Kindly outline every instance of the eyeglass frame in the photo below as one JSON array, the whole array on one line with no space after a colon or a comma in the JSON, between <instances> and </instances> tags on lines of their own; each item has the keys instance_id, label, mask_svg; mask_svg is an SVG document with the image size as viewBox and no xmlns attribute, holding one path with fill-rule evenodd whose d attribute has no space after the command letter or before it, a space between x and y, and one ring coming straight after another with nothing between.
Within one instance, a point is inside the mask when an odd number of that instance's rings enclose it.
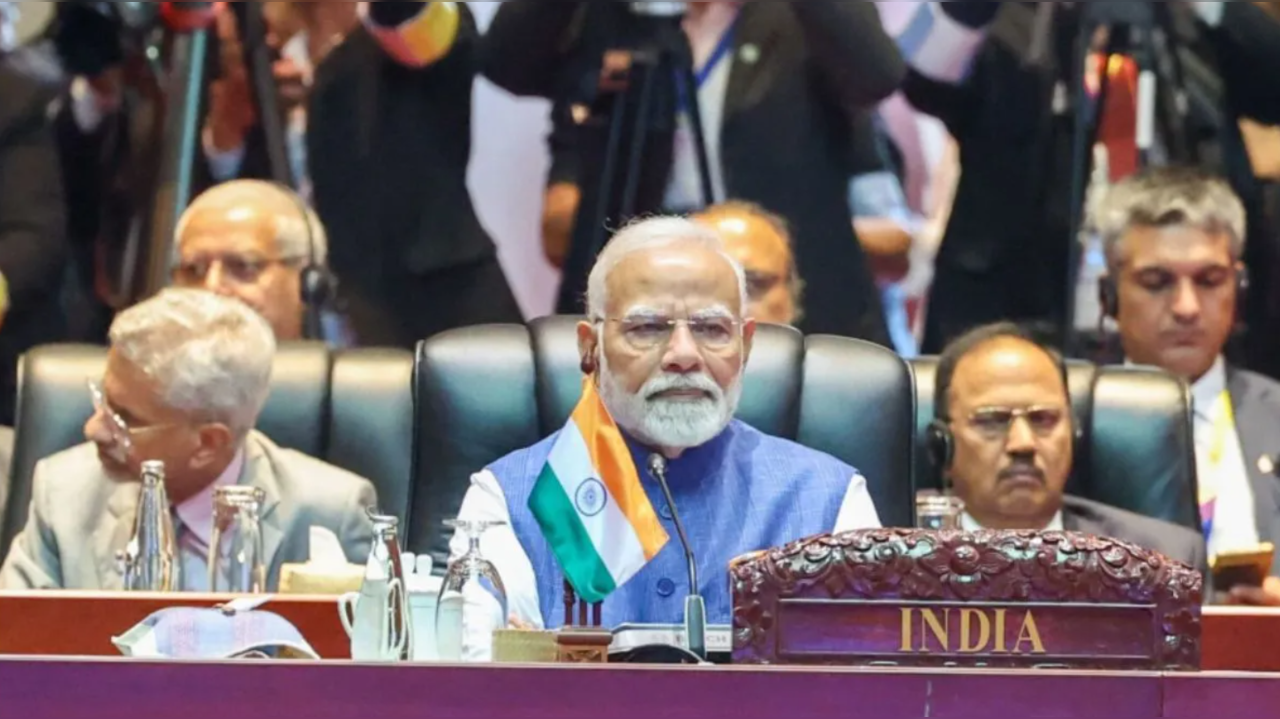
<instances>
[{"instance_id":1,"label":"eyeglass frame","mask_svg":"<svg viewBox=\"0 0 1280 719\"><path fill-rule=\"evenodd\" d=\"M112 440L127 452L131 451L133 447L133 435L137 433L156 431L180 426L180 423L164 423L142 427L131 427L111 406L99 381L89 378L86 382L91 398L95 414L102 414L108 421L108 428L112 435Z\"/></svg>"},{"instance_id":2,"label":"eyeglass frame","mask_svg":"<svg viewBox=\"0 0 1280 719\"><path fill-rule=\"evenodd\" d=\"M727 314L717 313L712 316L677 318L665 318L649 315L638 315L629 317L615 318L597 316L591 319L592 324L599 326L607 323L619 325L624 341L636 351L647 352L669 345L679 325L683 324L690 332L699 347L713 351L722 351L732 346L735 339L741 339L746 320L735 318ZM655 324L665 324L668 329L665 341L660 340L649 346L638 344L628 335L625 324L631 322L649 322ZM702 322L722 322L732 328L728 338L723 345L708 345L699 339L694 325Z\"/></svg>"},{"instance_id":3,"label":"eyeglass frame","mask_svg":"<svg viewBox=\"0 0 1280 719\"><path fill-rule=\"evenodd\" d=\"M206 263L205 269L194 282L203 283L207 278L210 270L215 262L223 266L225 274L231 277L235 285L249 285L261 278L268 268L278 265L289 267L300 266L308 260L307 255L291 255L274 258L265 258L252 263L244 263L255 268L251 279L241 279L236 273L226 271L227 257L218 257ZM185 268L195 264L179 262L170 267L170 276L172 281L178 282L178 276Z\"/></svg>"},{"instance_id":4,"label":"eyeglass frame","mask_svg":"<svg viewBox=\"0 0 1280 719\"><path fill-rule=\"evenodd\" d=\"M1041 438L1048 437L1061 426L1064 420L1068 419L1070 412L1067 408L1050 405L1034 405L1020 408L993 406L981 407L970 412L965 421L967 426L989 441L1007 440L1016 421L1025 420L1033 434ZM1010 418L1000 431L983 429L976 421L982 413L997 412L1009 412ZM1052 427L1038 428L1031 415L1040 412L1052 412L1056 414L1056 420ZM947 417L948 422L953 421Z\"/></svg>"}]
</instances>

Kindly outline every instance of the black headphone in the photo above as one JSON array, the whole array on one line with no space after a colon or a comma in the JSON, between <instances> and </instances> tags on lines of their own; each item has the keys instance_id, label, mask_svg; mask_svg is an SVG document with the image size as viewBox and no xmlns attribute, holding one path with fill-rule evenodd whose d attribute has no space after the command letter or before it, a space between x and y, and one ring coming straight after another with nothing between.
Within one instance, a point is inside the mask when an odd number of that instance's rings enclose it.
<instances>
[{"instance_id":1,"label":"black headphone","mask_svg":"<svg viewBox=\"0 0 1280 719\"><path fill-rule=\"evenodd\" d=\"M925 447L932 465L939 479L939 486L946 492L952 491L951 480L948 473L954 463L955 453L955 441L954 434L948 422L941 418L935 418L925 429ZM1074 412L1066 363L1055 357L1055 361L1059 366L1067 402L1067 420L1071 422L1073 438L1073 466L1080 460L1083 441L1083 429ZM948 387L939 389L944 392L949 391Z\"/></svg>"},{"instance_id":2,"label":"black headphone","mask_svg":"<svg viewBox=\"0 0 1280 719\"><path fill-rule=\"evenodd\" d=\"M307 262L300 272L300 285L301 297L306 314L304 325L304 338L311 340L324 340L324 335L322 318L323 313L335 309L338 295L338 280L325 263L319 260L317 239L312 221L313 212L298 192L280 183L272 183L289 196L296 206L306 229L307 247Z\"/></svg>"},{"instance_id":3,"label":"black headphone","mask_svg":"<svg viewBox=\"0 0 1280 719\"><path fill-rule=\"evenodd\" d=\"M1120 302L1118 285L1115 279L1109 275L1099 278L1098 291L1099 301L1103 317L1117 320L1120 312ZM1241 309L1245 306L1250 287L1250 277L1247 267L1241 265L1236 272L1236 305L1237 318L1241 313Z\"/></svg>"}]
</instances>

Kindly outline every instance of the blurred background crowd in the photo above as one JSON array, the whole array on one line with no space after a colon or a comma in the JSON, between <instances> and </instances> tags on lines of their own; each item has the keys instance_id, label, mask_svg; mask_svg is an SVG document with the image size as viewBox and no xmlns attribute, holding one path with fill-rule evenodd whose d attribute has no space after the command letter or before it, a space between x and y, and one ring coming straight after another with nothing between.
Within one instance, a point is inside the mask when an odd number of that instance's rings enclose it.
<instances>
[{"instance_id":1,"label":"blurred background crowd","mask_svg":"<svg viewBox=\"0 0 1280 719\"><path fill-rule=\"evenodd\" d=\"M1012 319L1070 355L1123 360L1095 288L1107 265L1085 207L1110 185L1146 167L1186 163L1227 179L1246 207L1248 234L1240 260L1249 272L1228 350L1234 364L1279 377L1280 212L1280 18L1275 3L768 2L390 2L134 3L129 2L0 2L0 269L7 298L0 334L0 424L12 424L16 359L35 345L56 342L104 343L113 316L168 284L199 286L240 297L268 317L281 340L313 338L339 345L406 347L446 329L580 312L587 272L610 232L637 215L689 213L719 230L746 266L754 316L766 321L882 343L907 356L938 353L950 340L979 325ZM1131 8L1101 14L1092 5Z\"/></svg>"}]
</instances>

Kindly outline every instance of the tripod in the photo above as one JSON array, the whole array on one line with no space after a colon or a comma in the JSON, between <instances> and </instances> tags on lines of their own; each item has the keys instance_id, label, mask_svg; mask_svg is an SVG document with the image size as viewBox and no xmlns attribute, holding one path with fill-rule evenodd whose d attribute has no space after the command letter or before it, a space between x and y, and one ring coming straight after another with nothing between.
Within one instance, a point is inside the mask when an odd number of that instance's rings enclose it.
<instances>
[{"instance_id":1,"label":"tripod","mask_svg":"<svg viewBox=\"0 0 1280 719\"><path fill-rule=\"evenodd\" d=\"M1083 258L1080 241L1088 210L1085 206L1088 182L1093 173L1093 148L1097 145L1102 115L1110 91L1109 60L1122 54L1133 58L1138 69L1136 141L1139 170L1149 168L1156 162L1156 137L1158 129L1168 159L1196 161L1196 151L1188 130L1189 104L1171 8L1167 2L1133 1L1079 3L1081 11L1071 74L1071 95L1074 99L1070 209L1071 224L1067 247L1066 307L1063 322L1063 350L1070 352L1077 344L1074 299ZM1106 31L1107 40L1097 95L1091 98L1088 86L1088 61L1100 29Z\"/></svg>"},{"instance_id":2,"label":"tripod","mask_svg":"<svg viewBox=\"0 0 1280 719\"><path fill-rule=\"evenodd\" d=\"M697 95L698 83L693 67L692 52L681 23L683 3L631 3L634 22L646 38L636 50L616 50L606 54L601 80L601 97L612 105L607 111L609 122L598 201L587 217L580 216L579 221L586 220L591 228L588 257L593 260L608 242L611 227L623 224L636 216L645 170L645 161L655 137L667 129L668 120L683 111L689 123L697 165L703 207L715 202L703 121ZM674 80L676 90L676 107L672 108L659 87L664 79Z\"/></svg>"}]
</instances>

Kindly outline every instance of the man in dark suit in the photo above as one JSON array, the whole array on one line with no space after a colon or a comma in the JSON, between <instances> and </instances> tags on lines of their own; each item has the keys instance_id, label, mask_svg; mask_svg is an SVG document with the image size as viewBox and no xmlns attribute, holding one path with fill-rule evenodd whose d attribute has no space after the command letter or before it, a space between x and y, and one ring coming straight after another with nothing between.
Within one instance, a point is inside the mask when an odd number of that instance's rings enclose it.
<instances>
[{"instance_id":1,"label":"man in dark suit","mask_svg":"<svg viewBox=\"0 0 1280 719\"><path fill-rule=\"evenodd\" d=\"M341 281L341 294L358 344L412 348L419 341L444 330L479 324L521 322L523 317L498 260L495 245L477 218L466 183L471 144L471 92L477 69L480 36L465 3L379 2L357 3L328 1L291 4L309 21L282 53L313 76L303 112L306 121L289 123L290 160L307 171L300 184L310 187L313 203L330 235L330 266ZM249 93L233 21L220 19L223 71L211 92L210 112L204 135L205 151L214 180L269 177L264 136L250 112L247 122L242 99Z\"/></svg>"},{"instance_id":2,"label":"man in dark suit","mask_svg":"<svg viewBox=\"0 0 1280 719\"><path fill-rule=\"evenodd\" d=\"M1236 324L1247 274L1243 263L1246 227L1244 206L1225 182L1190 170L1168 169L1140 174L1113 187L1092 218L1106 250L1109 276L1103 281L1105 310L1116 320L1126 358L1132 363L1159 367L1184 379L1191 387L1200 507L1211 556L1227 551L1252 550L1262 541L1280 545L1280 479L1276 473L1280 441L1280 383L1229 365L1222 354ZM1280 576L1279 556L1272 572Z\"/></svg>"},{"instance_id":3,"label":"man in dark suit","mask_svg":"<svg viewBox=\"0 0 1280 719\"><path fill-rule=\"evenodd\" d=\"M1070 207L1073 111L1083 99L1072 98L1064 79L1073 67L1080 8L1116 3L1046 3L970 1L922 3L922 11L898 39L912 67L904 88L913 105L945 122L958 144L964 171L938 258L926 329L925 352L935 353L968 328L1006 319L1038 324L1048 331L1060 326L1066 315L1069 236L1075 210ZM1280 122L1280 85L1273 80L1280 71L1280 24L1249 2L1153 3L1170 8L1187 51L1188 66L1207 71L1187 74L1194 80L1210 76L1215 82L1192 85L1193 106L1219 116L1209 119L1195 112L1200 137L1220 138L1221 148L1202 148L1203 156L1221 155L1237 189L1248 198L1259 191L1238 133L1237 118L1244 116L1268 123ZM1271 286L1272 265L1280 258L1272 242L1252 242L1250 262L1258 285ZM1271 299L1258 293L1247 314L1261 329L1275 312ZM1037 14L1056 9L1058 17L1043 45L1036 42ZM1271 332L1261 331L1249 340L1256 345L1274 344ZM1112 168L1132 164L1136 158L1112 154ZM1129 108L1127 137L1132 138L1133 108Z\"/></svg>"},{"instance_id":4,"label":"man in dark suit","mask_svg":"<svg viewBox=\"0 0 1280 719\"><path fill-rule=\"evenodd\" d=\"M827 0L796 2L689 2L683 30L691 45L698 86L697 97L707 135L715 202L736 199L753 202L785 218L793 232L799 273L807 285L808 307L802 330L889 342L877 292L851 227L847 194L853 109L873 105L896 90L904 71L900 54L882 29L873 3ZM575 177L580 178L581 209L565 260L558 310L580 313L587 272L594 263L602 221L609 227L621 227L627 219L616 205L599 217L610 114L619 110L601 89L603 60L610 50L635 50L664 29L682 43L678 21L639 17L628 2L551 2L516 0L503 4L487 33L484 73L498 85L516 94L550 97L559 109L580 108L577 136L571 141L578 154ZM675 78L664 73L654 78L656 98L640 179L635 214L695 211L703 207L689 128ZM630 128L626 129L619 147L630 148Z\"/></svg>"},{"instance_id":5,"label":"man in dark suit","mask_svg":"<svg viewBox=\"0 0 1280 719\"><path fill-rule=\"evenodd\" d=\"M58 154L48 113L53 92L14 68L5 58L0 57L0 254L0 425L13 425L18 360L23 353L40 344L61 341L66 319L59 300L66 259L66 220Z\"/></svg>"},{"instance_id":6,"label":"man in dark suit","mask_svg":"<svg viewBox=\"0 0 1280 719\"><path fill-rule=\"evenodd\" d=\"M983 529L1029 529L1041 531L1073 531L1127 541L1204 571L1207 565L1203 540L1195 531L1079 498L1064 496L1064 488L1072 468L1075 432L1062 358L1013 325L1001 324L976 329L956 340L942 355L936 378L935 424L930 428L931 450L946 482L966 505L961 524L968 531Z\"/></svg>"}]
</instances>

